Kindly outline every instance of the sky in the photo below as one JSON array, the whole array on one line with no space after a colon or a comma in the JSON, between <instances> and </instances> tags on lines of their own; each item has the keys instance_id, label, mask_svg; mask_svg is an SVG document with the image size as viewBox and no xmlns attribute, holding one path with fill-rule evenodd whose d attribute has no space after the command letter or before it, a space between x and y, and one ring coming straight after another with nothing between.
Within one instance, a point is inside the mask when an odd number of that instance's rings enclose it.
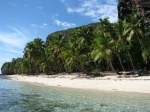
<instances>
[{"instance_id":1,"label":"sky","mask_svg":"<svg viewBox=\"0 0 150 112\"><path fill-rule=\"evenodd\" d=\"M95 22L98 22L100 18L103 18L108 17L111 22L116 22L118 17L117 12L117 0L0 0L0 69L3 64L4 63L12 60L12 58L16 58L24 56L23 55L23 51L26 44L27 43L34 40L34 38L40 37L41 39L45 41L48 34L61 30L66 30L64 29L72 28L88 24Z\"/></svg>"}]
</instances>

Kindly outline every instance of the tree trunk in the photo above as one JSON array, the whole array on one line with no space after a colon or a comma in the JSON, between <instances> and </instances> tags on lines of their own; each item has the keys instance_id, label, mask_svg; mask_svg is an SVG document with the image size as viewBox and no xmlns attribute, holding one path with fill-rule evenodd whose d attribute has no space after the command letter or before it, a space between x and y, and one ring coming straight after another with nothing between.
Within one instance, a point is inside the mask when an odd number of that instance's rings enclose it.
<instances>
[{"instance_id":1,"label":"tree trunk","mask_svg":"<svg viewBox=\"0 0 150 112\"><path fill-rule=\"evenodd\" d=\"M89 75L89 72L88 72L80 67L79 67L76 65L74 65L77 69L81 71L87 75Z\"/></svg>"},{"instance_id":2,"label":"tree trunk","mask_svg":"<svg viewBox=\"0 0 150 112\"><path fill-rule=\"evenodd\" d=\"M118 74L114 68L112 62L113 61L109 61L109 65L110 67L113 71L114 72L117 74Z\"/></svg>"},{"instance_id":3,"label":"tree trunk","mask_svg":"<svg viewBox=\"0 0 150 112\"><path fill-rule=\"evenodd\" d=\"M124 45L125 47L124 43L122 42L122 38L121 41L122 45L123 44L123 48L124 47L126 51L128 55L131 65L134 71L135 71L135 67L134 67L132 59L130 54L127 48L126 50L126 46L125 48Z\"/></svg>"},{"instance_id":4,"label":"tree trunk","mask_svg":"<svg viewBox=\"0 0 150 112\"><path fill-rule=\"evenodd\" d=\"M126 49L127 52L132 66L132 67L135 72L135 67L134 67L132 59L130 54L128 50Z\"/></svg>"},{"instance_id":5,"label":"tree trunk","mask_svg":"<svg viewBox=\"0 0 150 112\"><path fill-rule=\"evenodd\" d=\"M122 62L120 57L118 53L116 51L116 54L119 60L121 66L123 70L124 72L125 70L125 69Z\"/></svg>"}]
</instances>

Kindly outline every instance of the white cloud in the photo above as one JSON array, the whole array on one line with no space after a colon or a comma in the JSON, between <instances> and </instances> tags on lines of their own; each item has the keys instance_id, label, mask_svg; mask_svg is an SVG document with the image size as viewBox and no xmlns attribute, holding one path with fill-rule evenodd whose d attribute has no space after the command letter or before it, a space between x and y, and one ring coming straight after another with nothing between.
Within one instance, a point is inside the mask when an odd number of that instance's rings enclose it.
<instances>
[{"instance_id":1,"label":"white cloud","mask_svg":"<svg viewBox=\"0 0 150 112\"><path fill-rule=\"evenodd\" d=\"M0 59L0 62L12 61L10 59Z\"/></svg>"},{"instance_id":2,"label":"white cloud","mask_svg":"<svg viewBox=\"0 0 150 112\"><path fill-rule=\"evenodd\" d=\"M79 6L76 6L74 7L66 5L67 9L67 12L70 13L78 13L84 16L90 17L93 21L99 21L100 18L103 18L108 17L111 22L116 22L117 20L117 0L78 0L79 4Z\"/></svg>"},{"instance_id":3,"label":"white cloud","mask_svg":"<svg viewBox=\"0 0 150 112\"><path fill-rule=\"evenodd\" d=\"M28 32L25 31L27 30L22 30L14 28L11 28L11 32L0 32L0 46L1 44L0 49L0 68L4 62L11 61L13 57L14 58L21 57L23 56L23 53L22 53L25 46L27 42L31 41L32 37L31 36Z\"/></svg>"},{"instance_id":4,"label":"white cloud","mask_svg":"<svg viewBox=\"0 0 150 112\"><path fill-rule=\"evenodd\" d=\"M29 37L21 32L21 31L15 28L11 29L13 30L13 33L4 32L0 32L0 43L2 43L2 44L10 46L19 48L23 48L27 41L29 41Z\"/></svg>"},{"instance_id":5,"label":"white cloud","mask_svg":"<svg viewBox=\"0 0 150 112\"><path fill-rule=\"evenodd\" d=\"M8 53L4 53L4 54L0 56L0 64L11 61L13 58L16 58L16 56L12 54ZM1 66L0 65L0 67L1 67Z\"/></svg>"},{"instance_id":6,"label":"white cloud","mask_svg":"<svg viewBox=\"0 0 150 112\"><path fill-rule=\"evenodd\" d=\"M66 0L61 0L59 1L64 2Z\"/></svg>"},{"instance_id":7,"label":"white cloud","mask_svg":"<svg viewBox=\"0 0 150 112\"><path fill-rule=\"evenodd\" d=\"M38 9L43 9L43 7L39 6L35 7Z\"/></svg>"},{"instance_id":8,"label":"white cloud","mask_svg":"<svg viewBox=\"0 0 150 112\"><path fill-rule=\"evenodd\" d=\"M47 25L47 23L43 23L43 24L38 27L40 28L45 28Z\"/></svg>"},{"instance_id":9,"label":"white cloud","mask_svg":"<svg viewBox=\"0 0 150 112\"><path fill-rule=\"evenodd\" d=\"M46 23L44 23L40 25L35 24L31 24L32 27L39 28L43 28L47 26L49 24Z\"/></svg>"},{"instance_id":10,"label":"white cloud","mask_svg":"<svg viewBox=\"0 0 150 112\"><path fill-rule=\"evenodd\" d=\"M54 14L56 17L60 15L56 13Z\"/></svg>"},{"instance_id":11,"label":"white cloud","mask_svg":"<svg viewBox=\"0 0 150 112\"><path fill-rule=\"evenodd\" d=\"M3 45L5 46L1 46L0 51L3 52L1 51L6 52L15 53L16 54L23 55L23 51L20 49L15 49L11 46L9 46Z\"/></svg>"},{"instance_id":12,"label":"white cloud","mask_svg":"<svg viewBox=\"0 0 150 112\"><path fill-rule=\"evenodd\" d=\"M10 62L13 58L17 58L16 55L11 54L6 52L2 52L2 54L0 49L0 55L1 53L0 58L0 69L1 69L2 65L6 62ZM1 70L0 70L0 74L1 74Z\"/></svg>"},{"instance_id":13,"label":"white cloud","mask_svg":"<svg viewBox=\"0 0 150 112\"><path fill-rule=\"evenodd\" d=\"M45 23L43 23L43 26L47 26L47 24Z\"/></svg>"},{"instance_id":14,"label":"white cloud","mask_svg":"<svg viewBox=\"0 0 150 112\"><path fill-rule=\"evenodd\" d=\"M38 27L38 25L36 24L31 24L32 27Z\"/></svg>"},{"instance_id":15,"label":"white cloud","mask_svg":"<svg viewBox=\"0 0 150 112\"><path fill-rule=\"evenodd\" d=\"M59 0L63 3L66 3L68 1L66 0Z\"/></svg>"},{"instance_id":16,"label":"white cloud","mask_svg":"<svg viewBox=\"0 0 150 112\"><path fill-rule=\"evenodd\" d=\"M66 22L64 22L57 19L54 20L55 24L58 24L56 25L61 26L66 29L67 28L75 27L76 25L77 24Z\"/></svg>"}]
</instances>

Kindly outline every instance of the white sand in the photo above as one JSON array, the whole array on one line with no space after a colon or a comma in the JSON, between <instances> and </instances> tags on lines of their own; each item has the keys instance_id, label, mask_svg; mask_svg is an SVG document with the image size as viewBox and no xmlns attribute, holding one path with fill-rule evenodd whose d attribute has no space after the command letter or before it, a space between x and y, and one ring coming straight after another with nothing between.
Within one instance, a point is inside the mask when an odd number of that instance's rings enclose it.
<instances>
[{"instance_id":1,"label":"white sand","mask_svg":"<svg viewBox=\"0 0 150 112\"><path fill-rule=\"evenodd\" d=\"M95 77L97 78L82 78L77 75L57 75L49 76L45 75L35 76L30 76L16 75L13 75L9 76L5 76L5 78L6 78L17 81L28 82L42 84L49 86L62 87L74 88L87 89L101 90L110 91L120 91L133 92L146 93L150 93L150 76L139 77L129 78L117 78L117 76Z\"/></svg>"}]
</instances>

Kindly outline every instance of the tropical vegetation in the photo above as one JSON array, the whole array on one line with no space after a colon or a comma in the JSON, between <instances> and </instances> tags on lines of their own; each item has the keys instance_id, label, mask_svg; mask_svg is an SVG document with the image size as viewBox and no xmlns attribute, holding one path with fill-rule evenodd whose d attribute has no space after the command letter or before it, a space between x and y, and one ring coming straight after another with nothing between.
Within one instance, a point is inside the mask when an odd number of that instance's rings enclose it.
<instances>
[{"instance_id":1,"label":"tropical vegetation","mask_svg":"<svg viewBox=\"0 0 150 112\"><path fill-rule=\"evenodd\" d=\"M53 33L47 36L46 43L41 38L37 38L30 42L26 44L24 50L24 54L22 58L12 59L12 61L4 63L1 69L2 74L41 74L39 73L52 74L65 72L69 73L76 72L82 72L86 74L98 73L102 71L111 71L117 73L120 71L150 70L150 38L143 37L145 32L143 27L141 23L142 23L142 18L138 18L136 14L132 13L132 14L128 16L125 20L119 20L115 23L110 23L109 18L100 19L100 22L79 27Z\"/></svg>"}]
</instances>

